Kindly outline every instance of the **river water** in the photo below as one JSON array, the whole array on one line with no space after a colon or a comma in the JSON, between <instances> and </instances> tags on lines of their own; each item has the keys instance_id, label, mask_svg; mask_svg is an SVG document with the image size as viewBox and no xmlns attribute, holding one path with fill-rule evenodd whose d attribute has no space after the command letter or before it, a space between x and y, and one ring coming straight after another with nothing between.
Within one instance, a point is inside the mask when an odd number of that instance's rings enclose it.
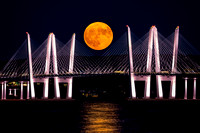
<instances>
[{"instance_id":1,"label":"river water","mask_svg":"<svg viewBox=\"0 0 200 133\"><path fill-rule=\"evenodd\" d=\"M100 100L96 101L90 100L91 101L65 100L31 100L29 101L0 101L1 113L1 129L4 129L8 132L20 132L53 133L102 133L118 133L122 132L127 133L160 133L164 132L168 133L199 132L199 118L200 108L199 110L200 100L138 100L108 101L104 101Z\"/></svg>"}]
</instances>

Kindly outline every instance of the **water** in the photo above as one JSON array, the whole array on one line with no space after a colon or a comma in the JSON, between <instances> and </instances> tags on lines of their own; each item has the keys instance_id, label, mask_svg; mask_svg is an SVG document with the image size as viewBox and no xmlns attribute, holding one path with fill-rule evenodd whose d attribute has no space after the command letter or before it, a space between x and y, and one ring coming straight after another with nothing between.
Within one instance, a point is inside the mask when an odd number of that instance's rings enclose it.
<instances>
[{"instance_id":1,"label":"water","mask_svg":"<svg viewBox=\"0 0 200 133\"><path fill-rule=\"evenodd\" d=\"M81 132L120 132L121 128L119 114L119 105L114 103L98 102L96 103L84 103L83 105L83 109L81 112L82 119L81 124Z\"/></svg>"},{"instance_id":2,"label":"water","mask_svg":"<svg viewBox=\"0 0 200 133\"><path fill-rule=\"evenodd\" d=\"M164 132L169 133L177 133L198 132L199 128L199 118L200 108L199 110L200 100L138 100L130 101L126 100L122 101L95 101L91 100L89 101L67 100L54 100L46 101L42 100L30 101L12 101L0 101L1 126L1 130L5 130L7 132L16 132L57 133L118 133L122 132L127 133L160 133Z\"/></svg>"}]
</instances>

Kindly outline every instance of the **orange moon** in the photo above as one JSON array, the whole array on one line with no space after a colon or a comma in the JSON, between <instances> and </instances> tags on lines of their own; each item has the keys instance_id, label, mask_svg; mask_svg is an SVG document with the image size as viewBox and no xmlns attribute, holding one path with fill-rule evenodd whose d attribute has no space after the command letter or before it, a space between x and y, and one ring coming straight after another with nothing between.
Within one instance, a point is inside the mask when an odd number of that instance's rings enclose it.
<instances>
[{"instance_id":1,"label":"orange moon","mask_svg":"<svg viewBox=\"0 0 200 133\"><path fill-rule=\"evenodd\" d=\"M84 40L87 45L91 48L95 50L102 50L108 47L111 43L113 39L113 33L111 29L106 23L100 22L96 22L92 23L85 29L84 34Z\"/></svg>"}]
</instances>

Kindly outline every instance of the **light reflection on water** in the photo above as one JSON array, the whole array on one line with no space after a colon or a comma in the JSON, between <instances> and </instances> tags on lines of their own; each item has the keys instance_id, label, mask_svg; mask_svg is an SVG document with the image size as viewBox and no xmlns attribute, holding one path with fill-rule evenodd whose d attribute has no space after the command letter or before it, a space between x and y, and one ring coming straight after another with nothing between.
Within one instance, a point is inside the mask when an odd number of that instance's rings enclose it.
<instances>
[{"instance_id":1,"label":"light reflection on water","mask_svg":"<svg viewBox=\"0 0 200 133\"><path fill-rule=\"evenodd\" d=\"M82 113L83 117L83 125L81 133L82 132L116 132L114 133L120 132L121 126L120 128L119 112L118 114L119 109L118 105L113 103L85 103L84 108Z\"/></svg>"}]
</instances>

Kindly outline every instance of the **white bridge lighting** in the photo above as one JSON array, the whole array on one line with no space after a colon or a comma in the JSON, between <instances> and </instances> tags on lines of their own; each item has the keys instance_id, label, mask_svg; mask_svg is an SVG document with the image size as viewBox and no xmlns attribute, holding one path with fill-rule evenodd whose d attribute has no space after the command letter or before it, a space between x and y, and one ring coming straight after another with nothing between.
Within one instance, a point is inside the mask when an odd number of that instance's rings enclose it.
<instances>
[{"instance_id":1,"label":"white bridge lighting","mask_svg":"<svg viewBox=\"0 0 200 133\"><path fill-rule=\"evenodd\" d=\"M147 34L144 35L141 39L135 40L129 26L127 24L127 31L119 40L112 44L107 48L99 52L90 49L76 40L76 36L74 33L71 39L65 44L58 40L53 33L50 33L47 39L40 45L38 49L32 51L31 47L32 43L29 33L27 31L27 39L8 62L2 70L0 78L2 79L1 84L1 99L6 99L7 89L11 91L9 91L10 96L12 91L8 87L9 79L20 79L20 89L14 91L20 90L20 99L25 99L23 95L24 90L27 89L26 99L34 99L36 98L35 88L34 83L44 83L42 99L49 99L49 89L50 79L54 78L54 99L60 99L61 97L60 83L67 83L66 99L71 99L73 96L73 76L97 75L104 74L129 75L130 81L130 92L131 98L136 99L138 96L136 82L139 81L144 81L144 94L143 98L147 99L151 98L153 77L155 74L156 89L157 99L162 99L165 95L163 89L163 82L170 81L170 89L168 98L172 99L176 98L176 86L177 74L198 74L200 66L192 59L187 55L191 55L197 51L179 34L179 27L177 26L174 33L167 38L163 37L157 30L156 26L152 26ZM192 77L184 77L185 91L184 99L188 98L187 94L188 88L188 79L193 79L193 99L196 99L197 80L198 76ZM27 83L27 87L24 87L23 83ZM26 49L26 55L23 54ZM182 45L178 45L180 41Z\"/></svg>"}]
</instances>

